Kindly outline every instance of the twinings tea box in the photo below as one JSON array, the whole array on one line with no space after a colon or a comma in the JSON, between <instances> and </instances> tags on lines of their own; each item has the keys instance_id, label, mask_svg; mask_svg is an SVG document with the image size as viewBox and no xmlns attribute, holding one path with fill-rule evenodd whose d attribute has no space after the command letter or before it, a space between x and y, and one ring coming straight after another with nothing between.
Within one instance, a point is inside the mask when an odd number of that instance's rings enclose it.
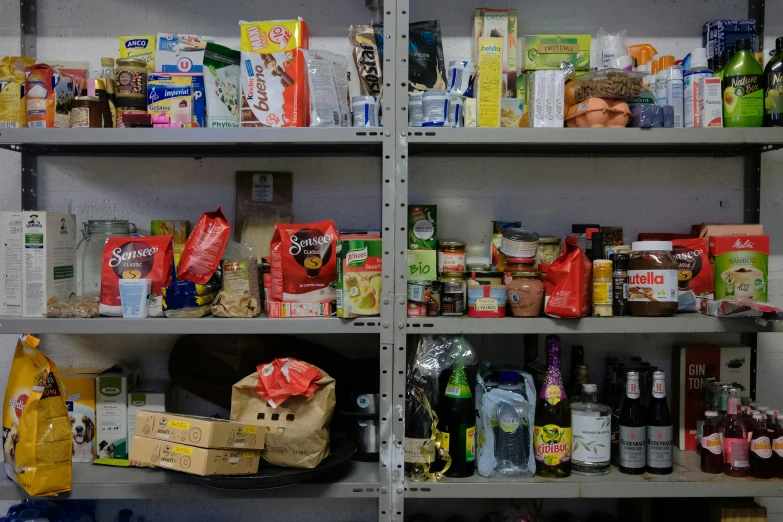
<instances>
[{"instance_id":1,"label":"twinings tea box","mask_svg":"<svg viewBox=\"0 0 783 522\"><path fill-rule=\"evenodd\" d=\"M591 45L591 37L588 33L581 35L525 35L524 62L523 70L559 70L562 62L571 62L577 71L588 71L590 67Z\"/></svg>"},{"instance_id":2,"label":"twinings tea box","mask_svg":"<svg viewBox=\"0 0 783 522\"><path fill-rule=\"evenodd\" d=\"M437 205L410 205L408 208L408 249L413 250L437 250Z\"/></svg>"},{"instance_id":3,"label":"twinings tea box","mask_svg":"<svg viewBox=\"0 0 783 522\"><path fill-rule=\"evenodd\" d=\"M353 237L345 236L337 243L337 317L348 318L379 315L382 280L382 240L377 236L365 235Z\"/></svg>"},{"instance_id":4,"label":"twinings tea box","mask_svg":"<svg viewBox=\"0 0 783 522\"><path fill-rule=\"evenodd\" d=\"M768 277L770 242L768 235L750 235L748 236L711 236L709 240L710 256L714 268L715 294L715 299L732 298L749 298L761 302L768 302Z\"/></svg>"},{"instance_id":5,"label":"twinings tea box","mask_svg":"<svg viewBox=\"0 0 783 522\"><path fill-rule=\"evenodd\" d=\"M130 455L130 460L146 463L152 466L175 470L202 476L219 475L239 475L252 474L258 471L260 456L260 451L219 449L207 449L142 437L135 436Z\"/></svg>"},{"instance_id":6,"label":"twinings tea box","mask_svg":"<svg viewBox=\"0 0 783 522\"><path fill-rule=\"evenodd\" d=\"M219 419L152 411L139 411L136 416L134 435L135 439L144 438L150 438L173 443L184 444L195 447L219 449L239 449L260 450L264 449L265 433L266 429L260 426Z\"/></svg>"}]
</instances>

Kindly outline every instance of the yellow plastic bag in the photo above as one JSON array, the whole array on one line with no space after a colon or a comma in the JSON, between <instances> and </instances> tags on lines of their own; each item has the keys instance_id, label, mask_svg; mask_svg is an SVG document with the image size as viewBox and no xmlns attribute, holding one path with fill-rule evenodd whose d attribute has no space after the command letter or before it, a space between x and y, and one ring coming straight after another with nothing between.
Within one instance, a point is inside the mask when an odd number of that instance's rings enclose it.
<instances>
[{"instance_id":1,"label":"yellow plastic bag","mask_svg":"<svg viewBox=\"0 0 783 522\"><path fill-rule=\"evenodd\" d=\"M35 60L31 58L6 56L0 62L0 128L23 128L27 126L27 111L25 97L25 68L35 64Z\"/></svg>"},{"instance_id":2,"label":"yellow plastic bag","mask_svg":"<svg viewBox=\"0 0 783 522\"><path fill-rule=\"evenodd\" d=\"M71 490L71 458L73 450L70 422L61 383L55 364L38 350L39 339L31 335L22 335L17 343L5 397L3 416L3 435L4 463L6 474L17 483L30 495L52 495Z\"/></svg>"}]
</instances>

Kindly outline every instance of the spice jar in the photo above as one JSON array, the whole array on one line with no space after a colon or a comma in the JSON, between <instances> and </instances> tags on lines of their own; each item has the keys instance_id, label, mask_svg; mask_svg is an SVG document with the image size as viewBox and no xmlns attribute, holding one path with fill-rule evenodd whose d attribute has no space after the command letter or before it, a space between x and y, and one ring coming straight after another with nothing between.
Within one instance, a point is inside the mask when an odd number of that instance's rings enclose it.
<instances>
[{"instance_id":1,"label":"spice jar","mask_svg":"<svg viewBox=\"0 0 783 522\"><path fill-rule=\"evenodd\" d=\"M507 301L511 308L512 316L517 317L538 317L543 309L545 292L544 283L540 278L539 273L534 271L527 271L523 272L515 272L511 273L511 279L507 286Z\"/></svg>"},{"instance_id":2,"label":"spice jar","mask_svg":"<svg viewBox=\"0 0 783 522\"><path fill-rule=\"evenodd\" d=\"M115 87L116 91L117 107L121 107L127 109L146 109L147 105L147 71L146 64L143 60L131 58L123 58L116 61L117 66Z\"/></svg>"},{"instance_id":3,"label":"spice jar","mask_svg":"<svg viewBox=\"0 0 783 522\"><path fill-rule=\"evenodd\" d=\"M593 261L593 295L592 299L593 305L593 317L612 317L612 300L613 296L612 287L612 261L608 260L599 259Z\"/></svg>"},{"instance_id":4,"label":"spice jar","mask_svg":"<svg viewBox=\"0 0 783 522\"><path fill-rule=\"evenodd\" d=\"M534 266L536 262L536 258L506 258L506 262L503 274L503 284L508 285L511 280L512 276L511 274L515 272L527 272L534 271Z\"/></svg>"},{"instance_id":5,"label":"spice jar","mask_svg":"<svg viewBox=\"0 0 783 522\"><path fill-rule=\"evenodd\" d=\"M76 96L72 104L71 117L71 128L101 128L103 125L103 119L101 111L100 102L99 98L94 96Z\"/></svg>"},{"instance_id":6,"label":"spice jar","mask_svg":"<svg viewBox=\"0 0 783 522\"><path fill-rule=\"evenodd\" d=\"M543 236L539 238L535 259L535 264L536 266L542 263L546 264L550 264L561 254L561 241L559 237L555 236Z\"/></svg>"},{"instance_id":7,"label":"spice jar","mask_svg":"<svg viewBox=\"0 0 783 522\"><path fill-rule=\"evenodd\" d=\"M678 264L672 255L672 241L641 241L632 243L632 256L628 264L628 309L631 316L652 317L664 317L676 315L678 307L678 276L677 272Z\"/></svg>"},{"instance_id":8,"label":"spice jar","mask_svg":"<svg viewBox=\"0 0 783 522\"><path fill-rule=\"evenodd\" d=\"M463 272L444 272L438 280L443 283L443 288L441 296L441 315L446 316L461 316L465 314L466 291L466 284Z\"/></svg>"},{"instance_id":9,"label":"spice jar","mask_svg":"<svg viewBox=\"0 0 783 522\"><path fill-rule=\"evenodd\" d=\"M466 242L462 241L444 240L438 240L437 263L437 269L439 273L448 272L464 272L466 264Z\"/></svg>"}]
</instances>

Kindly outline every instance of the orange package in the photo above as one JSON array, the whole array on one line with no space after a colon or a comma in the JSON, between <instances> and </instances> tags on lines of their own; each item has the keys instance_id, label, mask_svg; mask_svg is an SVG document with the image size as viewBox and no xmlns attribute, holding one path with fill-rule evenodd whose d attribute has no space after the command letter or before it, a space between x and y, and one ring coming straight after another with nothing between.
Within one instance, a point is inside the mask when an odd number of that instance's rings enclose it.
<instances>
[{"instance_id":1,"label":"orange package","mask_svg":"<svg viewBox=\"0 0 783 522\"><path fill-rule=\"evenodd\" d=\"M73 78L46 64L38 64L25 68L26 83L27 127L32 128L69 128L71 107L73 99Z\"/></svg>"},{"instance_id":2,"label":"orange package","mask_svg":"<svg viewBox=\"0 0 783 522\"><path fill-rule=\"evenodd\" d=\"M215 211L203 213L187 240L181 258L177 267L177 275L179 279L193 282L197 284L206 284L212 276L219 264L230 237L231 226L219 206Z\"/></svg>"},{"instance_id":3,"label":"orange package","mask_svg":"<svg viewBox=\"0 0 783 522\"><path fill-rule=\"evenodd\" d=\"M306 61L299 49L308 49L308 28L303 20L261 22L240 22L241 34L241 127L309 127L309 101L307 89L307 74Z\"/></svg>"},{"instance_id":4,"label":"orange package","mask_svg":"<svg viewBox=\"0 0 783 522\"><path fill-rule=\"evenodd\" d=\"M554 288L545 307L546 315L557 318L574 318L590 316L591 310L591 302L592 264L583 251L579 248L576 237L569 236L561 254L551 265L547 277L547 283L554 283Z\"/></svg>"}]
</instances>

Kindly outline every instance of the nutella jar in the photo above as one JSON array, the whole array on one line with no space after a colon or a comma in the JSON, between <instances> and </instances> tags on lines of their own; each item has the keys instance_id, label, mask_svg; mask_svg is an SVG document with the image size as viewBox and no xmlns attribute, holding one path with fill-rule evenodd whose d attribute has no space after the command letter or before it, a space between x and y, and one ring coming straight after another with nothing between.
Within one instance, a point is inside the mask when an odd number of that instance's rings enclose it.
<instances>
[{"instance_id":1,"label":"nutella jar","mask_svg":"<svg viewBox=\"0 0 783 522\"><path fill-rule=\"evenodd\" d=\"M642 241L632 243L632 256L628 264L628 292L627 305L630 315L642 317L666 317L675 315L678 308L678 264L672 256L672 243L668 241Z\"/></svg>"}]
</instances>

